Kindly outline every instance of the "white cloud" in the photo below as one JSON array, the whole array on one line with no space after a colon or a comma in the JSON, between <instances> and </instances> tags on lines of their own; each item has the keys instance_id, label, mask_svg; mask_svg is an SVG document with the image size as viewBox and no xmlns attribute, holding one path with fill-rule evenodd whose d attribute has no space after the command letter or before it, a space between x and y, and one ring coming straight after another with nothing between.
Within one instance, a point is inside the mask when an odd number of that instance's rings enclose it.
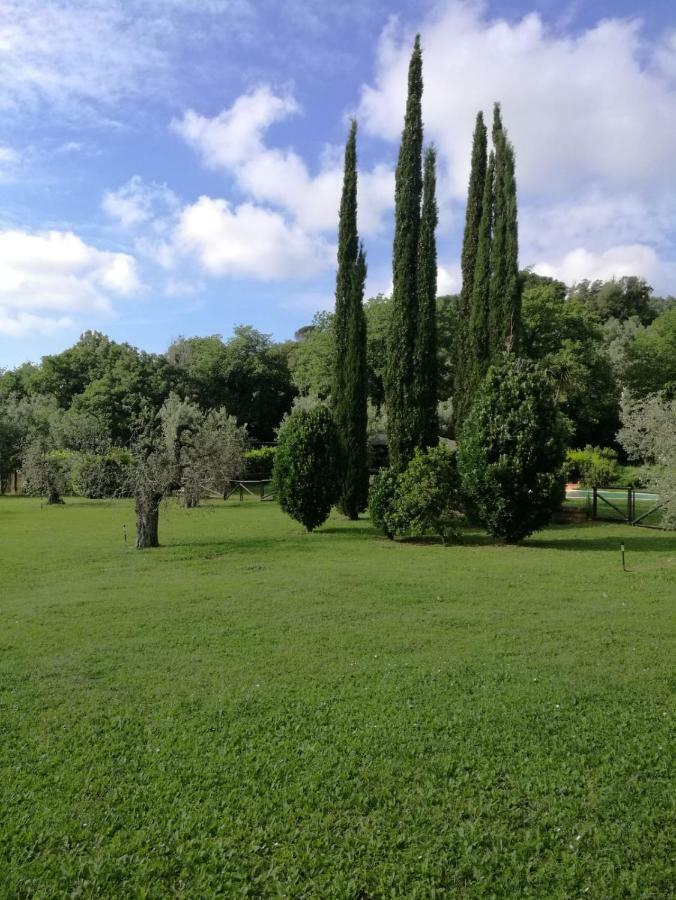
<instances>
[{"instance_id":1,"label":"white cloud","mask_svg":"<svg viewBox=\"0 0 676 900\"><path fill-rule=\"evenodd\" d=\"M178 208L179 204L178 198L165 184L145 183L140 176L135 175L124 185L115 191L110 190L105 193L102 200L102 207L105 213L124 228L130 228L147 223L153 220L157 221Z\"/></svg>"},{"instance_id":2,"label":"white cloud","mask_svg":"<svg viewBox=\"0 0 676 900\"><path fill-rule=\"evenodd\" d=\"M462 285L462 280L459 264L449 266L438 265L437 276L437 291L438 295L453 294L459 293Z\"/></svg>"},{"instance_id":3,"label":"white cloud","mask_svg":"<svg viewBox=\"0 0 676 900\"><path fill-rule=\"evenodd\" d=\"M639 244L613 246L601 252L596 253L581 247L576 248L558 259L550 262L542 261L534 265L534 271L539 274L558 278L570 286L584 279L595 280L608 280L631 274L643 277L660 291L673 283L676 276L676 265L662 261L652 247Z\"/></svg>"},{"instance_id":4,"label":"white cloud","mask_svg":"<svg viewBox=\"0 0 676 900\"><path fill-rule=\"evenodd\" d=\"M670 72L675 50L674 39L654 50L654 59L644 62L646 47L637 21L607 19L575 36L549 30L535 12L514 23L483 18L478 5L449 3L422 25L425 85L423 107L427 138L435 141L448 168L451 190L458 198L465 195L468 173L471 137L476 111L482 109L490 116L493 100L501 101L508 130L516 146L519 185L522 190L561 193L587 179L623 186L655 186L676 173L676 72ZM413 38L393 20L380 37L375 85L363 87L359 115L369 131L392 141L399 139L406 95L406 72Z\"/></svg>"},{"instance_id":5,"label":"white cloud","mask_svg":"<svg viewBox=\"0 0 676 900\"><path fill-rule=\"evenodd\" d=\"M145 95L153 91L159 78L167 76L167 57L162 45L166 40L166 27L158 17L135 15L121 3L62 2L58 0L4 0L0 6L0 107L19 111L44 102L63 111L83 105L115 102L123 97Z\"/></svg>"},{"instance_id":6,"label":"white cloud","mask_svg":"<svg viewBox=\"0 0 676 900\"><path fill-rule=\"evenodd\" d=\"M0 304L0 334L6 335L10 337L19 337L29 334L50 334L56 331L72 328L75 324L72 318L63 316L58 318L41 316L23 312L19 313L11 312Z\"/></svg>"},{"instance_id":7,"label":"white cloud","mask_svg":"<svg viewBox=\"0 0 676 900\"><path fill-rule=\"evenodd\" d=\"M246 202L235 207L226 200L203 196L183 210L169 252L194 257L202 268L212 275L228 275L246 277L262 280L301 279L312 277L333 264L335 249L321 238L310 236L297 225L287 223L279 213Z\"/></svg>"},{"instance_id":8,"label":"white cloud","mask_svg":"<svg viewBox=\"0 0 676 900\"><path fill-rule=\"evenodd\" d=\"M343 172L341 153L334 148L326 148L318 173L312 176L302 157L291 148L280 149L267 146L264 140L266 130L275 123L299 112L298 104L289 93L275 94L269 85L262 85L236 99L232 106L213 118L206 118L189 109L180 120L172 121L172 129L196 150L208 168L225 170L233 174L241 190L256 201L275 205L285 211L305 230L315 232L336 231ZM383 213L392 206L394 177L389 167L382 164L360 174L359 211L359 227L364 234L372 234L381 230Z\"/></svg>"},{"instance_id":9,"label":"white cloud","mask_svg":"<svg viewBox=\"0 0 676 900\"><path fill-rule=\"evenodd\" d=\"M15 230L0 230L0 328L4 333L17 334L29 331L47 331L69 326L74 320L64 313L111 313L113 296L130 296L140 287L133 258L126 254L100 250L87 244L73 232L50 231L36 234Z\"/></svg>"}]
</instances>

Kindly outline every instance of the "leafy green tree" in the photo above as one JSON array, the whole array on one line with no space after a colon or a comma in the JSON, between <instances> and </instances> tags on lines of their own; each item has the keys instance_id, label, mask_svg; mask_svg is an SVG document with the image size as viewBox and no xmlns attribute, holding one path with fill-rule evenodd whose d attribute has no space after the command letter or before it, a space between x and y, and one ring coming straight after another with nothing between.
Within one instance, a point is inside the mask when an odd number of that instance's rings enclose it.
<instances>
[{"instance_id":1,"label":"leafy green tree","mask_svg":"<svg viewBox=\"0 0 676 900\"><path fill-rule=\"evenodd\" d=\"M356 144L357 124L353 119L345 149L344 174L338 233L338 259L334 324L335 336L335 363L332 402L334 417L343 448L344 462L343 481L339 505L342 513L355 520L366 505L368 489L367 450L367 338L363 302L366 267L364 251L360 244L357 227L357 161Z\"/></svg>"},{"instance_id":2,"label":"leafy green tree","mask_svg":"<svg viewBox=\"0 0 676 900\"><path fill-rule=\"evenodd\" d=\"M453 453L443 445L422 450L418 448L406 469L398 474L393 495L383 515L386 531L392 535L404 535L423 536L430 533L438 535L444 544L451 538L458 535L462 518L460 492L460 482Z\"/></svg>"},{"instance_id":3,"label":"leafy green tree","mask_svg":"<svg viewBox=\"0 0 676 900\"><path fill-rule=\"evenodd\" d=\"M604 346L602 328L595 314L575 298L567 298L566 285L553 279L526 273L523 277L522 334L522 352L540 365L545 376L553 388L556 401L573 426L571 438L573 445L579 447L587 444L612 445L619 424L619 403L620 387L610 359Z\"/></svg>"},{"instance_id":4,"label":"leafy green tree","mask_svg":"<svg viewBox=\"0 0 676 900\"><path fill-rule=\"evenodd\" d=\"M567 423L557 407L551 386L544 380L536 364L505 353L489 370L466 420L459 440L458 465L464 491L479 517L491 534L508 542L517 542L544 526L563 499L563 467L568 436Z\"/></svg>"},{"instance_id":5,"label":"leafy green tree","mask_svg":"<svg viewBox=\"0 0 676 900\"><path fill-rule=\"evenodd\" d=\"M158 415L154 416L142 426L134 437L131 447L131 459L128 472L129 480L129 494L134 497L136 520L136 549L142 549L159 547L159 515L161 504L178 480L177 468L174 460L168 451Z\"/></svg>"},{"instance_id":6,"label":"leafy green tree","mask_svg":"<svg viewBox=\"0 0 676 900\"><path fill-rule=\"evenodd\" d=\"M67 493L71 480L71 473L72 455L68 451L60 450L51 445L49 439L44 437L35 437L23 451L21 468L24 479L24 487L27 494L45 497L48 505L63 504L63 495Z\"/></svg>"},{"instance_id":7,"label":"leafy green tree","mask_svg":"<svg viewBox=\"0 0 676 900\"><path fill-rule=\"evenodd\" d=\"M422 204L417 266L418 292L417 326L414 350L414 383L415 405L418 421L416 432L417 447L433 447L438 443L437 393L438 388L437 325L437 268L436 229L438 221L438 211L436 199L436 153L431 146L425 153Z\"/></svg>"},{"instance_id":8,"label":"leafy green tree","mask_svg":"<svg viewBox=\"0 0 676 900\"><path fill-rule=\"evenodd\" d=\"M273 488L283 511L302 524L310 533L328 518L331 508L339 500L343 478L341 444L336 426L330 411L326 406L320 405L309 411L297 410L286 418L279 430L278 445L273 468Z\"/></svg>"},{"instance_id":9,"label":"leafy green tree","mask_svg":"<svg viewBox=\"0 0 676 900\"><path fill-rule=\"evenodd\" d=\"M333 386L335 367L335 346L334 315L328 312L318 312L314 317L311 324L296 332L295 340L289 352L288 363L293 382L301 395L312 395L324 400L330 397Z\"/></svg>"},{"instance_id":10,"label":"leafy green tree","mask_svg":"<svg viewBox=\"0 0 676 900\"><path fill-rule=\"evenodd\" d=\"M385 385L388 350L388 339L392 306L391 299L381 294L367 300L364 305L367 330L367 348L368 388L369 398L374 405L379 408L385 403Z\"/></svg>"},{"instance_id":11,"label":"leafy green tree","mask_svg":"<svg viewBox=\"0 0 676 900\"><path fill-rule=\"evenodd\" d=\"M422 187L422 155L423 129L421 105L423 87L420 39L418 34L415 41L408 72L408 94L404 126L395 177L395 228L393 248L393 289L388 348L386 387L390 458L394 467L404 467L413 454L417 442L414 379L414 351L417 329L418 302L417 298L418 282L417 269Z\"/></svg>"},{"instance_id":12,"label":"leafy green tree","mask_svg":"<svg viewBox=\"0 0 676 900\"><path fill-rule=\"evenodd\" d=\"M624 380L631 394L642 397L662 391L667 398L676 398L676 307L672 307L657 318L644 330L636 335L626 348Z\"/></svg>"},{"instance_id":13,"label":"leafy green tree","mask_svg":"<svg viewBox=\"0 0 676 900\"><path fill-rule=\"evenodd\" d=\"M603 323L612 317L622 322L635 315L643 325L647 325L658 315L652 300L653 289L644 279L634 276L626 276L605 282L599 280L592 282L585 280L576 284L570 293L571 297L586 305Z\"/></svg>"}]
</instances>

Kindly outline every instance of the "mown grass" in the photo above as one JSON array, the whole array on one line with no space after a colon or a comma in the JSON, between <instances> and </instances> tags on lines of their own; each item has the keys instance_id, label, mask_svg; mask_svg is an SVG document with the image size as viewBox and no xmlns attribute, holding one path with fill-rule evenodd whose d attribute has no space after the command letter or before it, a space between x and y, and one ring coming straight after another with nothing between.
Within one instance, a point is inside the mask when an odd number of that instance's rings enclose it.
<instances>
[{"instance_id":1,"label":"mown grass","mask_svg":"<svg viewBox=\"0 0 676 900\"><path fill-rule=\"evenodd\" d=\"M443 897L667 897L673 890L672 693L676 537L672 534L602 524L551 527L518 548L495 546L478 534L451 548L421 543L393 544L377 536L366 522L348 523L335 516L320 532L307 536L273 504L232 502L186 512L172 505L161 514L161 549L139 553L123 546L122 525L134 532L130 504L73 502L44 510L36 500L0 499L0 895L8 897L304 897L308 898ZM628 573L619 564L619 540L626 542Z\"/></svg>"}]
</instances>

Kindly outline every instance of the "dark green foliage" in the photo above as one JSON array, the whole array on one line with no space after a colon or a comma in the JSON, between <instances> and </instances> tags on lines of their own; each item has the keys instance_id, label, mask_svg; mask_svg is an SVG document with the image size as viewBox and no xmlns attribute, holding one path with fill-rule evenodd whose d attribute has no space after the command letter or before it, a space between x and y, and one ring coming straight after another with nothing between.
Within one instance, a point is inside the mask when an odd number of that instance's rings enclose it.
<instances>
[{"instance_id":1,"label":"dark green foliage","mask_svg":"<svg viewBox=\"0 0 676 900\"><path fill-rule=\"evenodd\" d=\"M594 447L587 445L583 450L568 450L566 455L565 472L567 480L576 483L580 483L586 488L612 486L620 484L620 470L617 451L607 447Z\"/></svg>"},{"instance_id":2,"label":"dark green foliage","mask_svg":"<svg viewBox=\"0 0 676 900\"><path fill-rule=\"evenodd\" d=\"M493 140L495 159L493 234L491 244L490 267L489 349L491 357L504 351L516 351L520 327L520 289L518 263L518 229L514 151L503 127L499 103L494 105Z\"/></svg>"},{"instance_id":3,"label":"dark green foliage","mask_svg":"<svg viewBox=\"0 0 676 900\"><path fill-rule=\"evenodd\" d=\"M276 451L276 446L265 446L246 451L244 457L246 468L246 477L255 480L262 480L271 477Z\"/></svg>"},{"instance_id":4,"label":"dark green foliage","mask_svg":"<svg viewBox=\"0 0 676 900\"><path fill-rule=\"evenodd\" d=\"M436 533L445 544L450 538L457 537L462 520L459 477L453 453L443 445L422 450L417 449L406 469L398 475L393 496L384 513L385 528L389 534L420 536Z\"/></svg>"},{"instance_id":5,"label":"dark green foliage","mask_svg":"<svg viewBox=\"0 0 676 900\"><path fill-rule=\"evenodd\" d=\"M480 228L482 219L487 167L487 132L483 118L483 112L478 112L473 139L471 164L462 251L461 260L462 284L460 299L460 309L463 319L467 318L471 302L479 243Z\"/></svg>"},{"instance_id":6,"label":"dark green foliage","mask_svg":"<svg viewBox=\"0 0 676 900\"><path fill-rule=\"evenodd\" d=\"M345 150L344 175L339 224L335 314L334 318L335 352L334 386L332 395L334 416L343 449L344 463L344 476L339 505L348 518L355 519L366 506L368 491L367 445L367 394L368 390L366 321L363 308L364 286L366 275L365 255L359 241L357 227L357 164L356 143L357 123L353 120Z\"/></svg>"},{"instance_id":7,"label":"dark green foliage","mask_svg":"<svg viewBox=\"0 0 676 900\"><path fill-rule=\"evenodd\" d=\"M334 385L335 371L335 346L334 315L326 310L315 314L311 324L298 330L288 355L288 362L293 381L299 392L303 396L312 395L324 400L330 397Z\"/></svg>"},{"instance_id":8,"label":"dark green foliage","mask_svg":"<svg viewBox=\"0 0 676 900\"><path fill-rule=\"evenodd\" d=\"M493 210L495 171L495 154L491 150L483 188L482 209L477 246L475 271L469 303L468 316L466 327L467 339L460 367L455 380L456 390L454 397L454 416L457 434L460 430L473 401L476 390L488 368L490 355L489 322L491 281L491 243L493 228Z\"/></svg>"},{"instance_id":9,"label":"dark green foliage","mask_svg":"<svg viewBox=\"0 0 676 900\"><path fill-rule=\"evenodd\" d=\"M414 378L414 349L417 331L418 291L417 270L422 184L421 168L423 135L421 103L423 89L420 39L417 35L410 62L408 74L408 93L405 118L395 178L395 229L393 247L393 289L388 348L386 395L390 457L392 465L398 468L404 467L413 454L417 441Z\"/></svg>"},{"instance_id":10,"label":"dark green foliage","mask_svg":"<svg viewBox=\"0 0 676 900\"><path fill-rule=\"evenodd\" d=\"M437 268L436 229L438 221L438 212L436 198L436 152L431 146L425 153L422 204L417 266L418 300L417 326L414 353L414 377L415 409L418 420L416 432L417 446L422 448L436 446L439 434L437 411L438 371L437 346Z\"/></svg>"},{"instance_id":11,"label":"dark green foliage","mask_svg":"<svg viewBox=\"0 0 676 900\"><path fill-rule=\"evenodd\" d=\"M458 454L458 465L464 490L477 514L491 534L508 542L518 542L546 524L563 499L563 478L562 474L568 431L565 421L557 407L552 389L534 363L506 353L487 373L461 433Z\"/></svg>"},{"instance_id":12,"label":"dark green foliage","mask_svg":"<svg viewBox=\"0 0 676 900\"><path fill-rule=\"evenodd\" d=\"M328 408L321 405L309 411L297 410L288 417L280 428L278 445L273 468L273 489L283 511L312 531L326 520L332 507L340 497L343 473L343 465L340 441L336 425Z\"/></svg>"},{"instance_id":13,"label":"dark green foliage","mask_svg":"<svg viewBox=\"0 0 676 900\"><path fill-rule=\"evenodd\" d=\"M561 282L528 273L523 276L522 352L530 358L538 362L554 390L558 405L573 425L572 446L583 446L588 443L611 444L619 427L619 408L620 388L610 360L603 345L603 334L597 317L576 297L566 297L566 286Z\"/></svg>"},{"instance_id":14,"label":"dark green foliage","mask_svg":"<svg viewBox=\"0 0 676 900\"><path fill-rule=\"evenodd\" d=\"M672 307L653 321L651 325L633 339L627 348L625 378L630 391L637 396L643 397L656 392L664 392L665 398L676 399L676 307Z\"/></svg>"},{"instance_id":15,"label":"dark green foliage","mask_svg":"<svg viewBox=\"0 0 676 900\"><path fill-rule=\"evenodd\" d=\"M634 276L626 276L604 282L599 280L592 282L585 280L575 285L570 294L586 306L603 322L612 318L622 322L636 315L643 325L648 325L660 311L653 302L659 298L652 298L653 289L644 279Z\"/></svg>"},{"instance_id":16,"label":"dark green foliage","mask_svg":"<svg viewBox=\"0 0 676 900\"><path fill-rule=\"evenodd\" d=\"M467 367L472 361L473 355L470 345L470 311L472 307L474 280L477 269L477 261L486 187L487 159L487 132L483 118L483 112L478 112L473 138L471 163L461 261L462 283L459 305L458 327L460 336L455 349L454 370L454 402L456 409L462 409L464 405L464 398L472 385L467 383ZM489 225L488 240L483 252L489 255L490 231ZM485 267L488 272L489 259Z\"/></svg>"},{"instance_id":17,"label":"dark green foliage","mask_svg":"<svg viewBox=\"0 0 676 900\"><path fill-rule=\"evenodd\" d=\"M128 496L130 491L129 474L131 462L131 455L128 451L113 447L107 454L98 454L89 452L77 454L72 465L71 477L73 493L77 495L92 499L110 498Z\"/></svg>"},{"instance_id":18,"label":"dark green foliage","mask_svg":"<svg viewBox=\"0 0 676 900\"><path fill-rule=\"evenodd\" d=\"M21 469L24 477L24 489L27 495L42 497L50 505L63 503L62 496L69 492L71 480L70 476L73 457L69 451L55 449L50 445L49 441L38 438L31 442L23 452Z\"/></svg>"},{"instance_id":19,"label":"dark green foliage","mask_svg":"<svg viewBox=\"0 0 676 900\"><path fill-rule=\"evenodd\" d=\"M179 338L169 349L167 356L183 375L183 393L204 409L225 408L236 418L239 425L246 425L253 440L274 441L275 430L290 407L296 391L293 384L286 354L283 348L273 343L270 337L249 326L236 326L232 337L224 343L218 335L202 338Z\"/></svg>"},{"instance_id":20,"label":"dark green foliage","mask_svg":"<svg viewBox=\"0 0 676 900\"><path fill-rule=\"evenodd\" d=\"M398 473L393 467L387 467L379 470L372 480L369 495L369 512L372 523L386 534L388 538L392 539L394 535L388 524L389 516L396 490Z\"/></svg>"}]
</instances>

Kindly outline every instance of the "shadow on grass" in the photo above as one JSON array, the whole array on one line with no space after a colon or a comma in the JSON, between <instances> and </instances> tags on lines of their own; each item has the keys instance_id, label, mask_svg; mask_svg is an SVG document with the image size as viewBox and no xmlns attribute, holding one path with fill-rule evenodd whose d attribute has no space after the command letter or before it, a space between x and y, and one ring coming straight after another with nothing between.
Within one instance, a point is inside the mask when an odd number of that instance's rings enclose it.
<instances>
[{"instance_id":1,"label":"shadow on grass","mask_svg":"<svg viewBox=\"0 0 676 900\"><path fill-rule=\"evenodd\" d=\"M570 537L565 536L566 526L556 526L549 529L544 534L552 537L529 538L524 543L524 547L554 550L619 552L620 544L623 543L628 551L655 553L672 551L676 553L676 533L633 528L628 535L627 529L618 530L616 535L609 535L605 529L603 534L594 534L595 526L590 524L582 536Z\"/></svg>"}]
</instances>

